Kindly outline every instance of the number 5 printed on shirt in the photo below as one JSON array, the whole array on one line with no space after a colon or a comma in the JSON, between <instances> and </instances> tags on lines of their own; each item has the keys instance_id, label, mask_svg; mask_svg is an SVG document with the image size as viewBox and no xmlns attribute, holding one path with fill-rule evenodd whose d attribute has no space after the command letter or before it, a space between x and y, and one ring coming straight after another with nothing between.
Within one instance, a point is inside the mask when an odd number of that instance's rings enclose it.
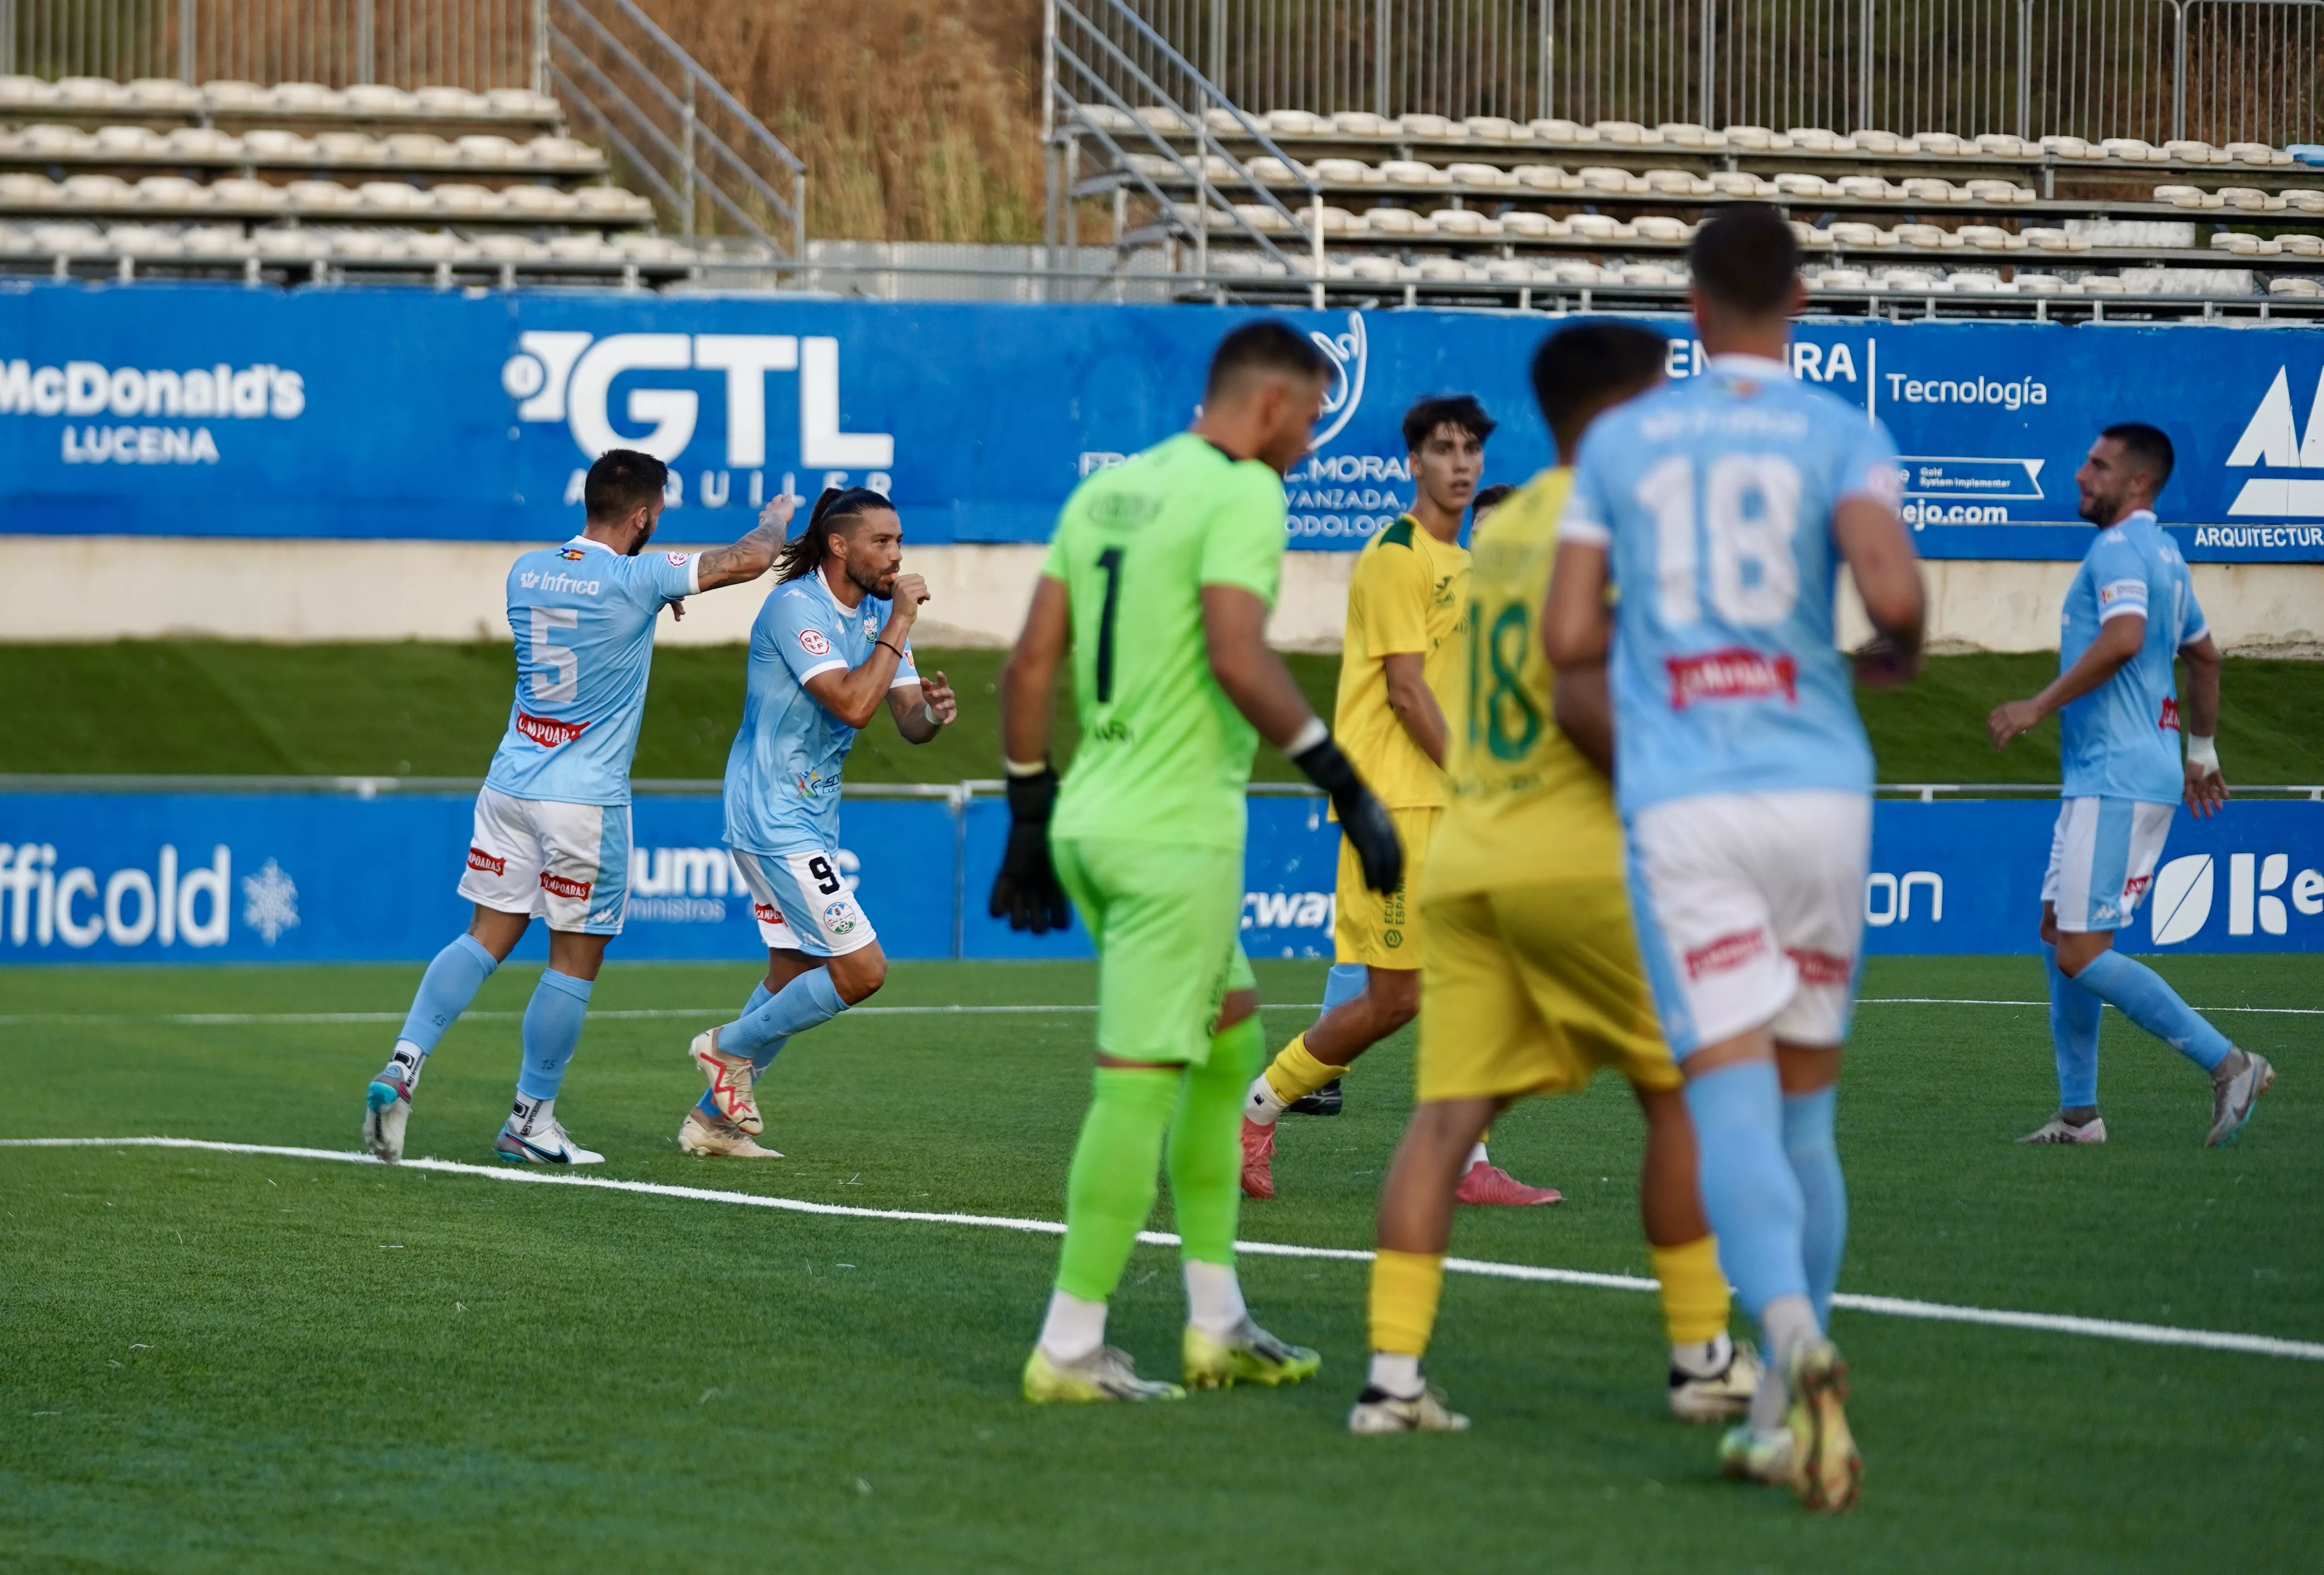
<instances>
[{"instance_id":1,"label":"number 5 printed on shirt","mask_svg":"<svg viewBox=\"0 0 2324 1575\"><path fill-rule=\"evenodd\" d=\"M569 630L577 627L577 612L572 608L530 608L530 654L535 668L530 677L534 699L547 702L571 702L577 698L578 657L575 651L552 644L549 636L553 630Z\"/></svg>"}]
</instances>

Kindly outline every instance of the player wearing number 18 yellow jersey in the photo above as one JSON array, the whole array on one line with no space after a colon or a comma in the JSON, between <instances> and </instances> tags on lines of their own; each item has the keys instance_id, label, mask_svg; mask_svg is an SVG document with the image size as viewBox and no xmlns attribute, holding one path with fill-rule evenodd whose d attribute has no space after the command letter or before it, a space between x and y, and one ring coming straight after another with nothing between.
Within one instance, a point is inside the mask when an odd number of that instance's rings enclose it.
<instances>
[{"instance_id":1,"label":"player wearing number 18 yellow jersey","mask_svg":"<svg viewBox=\"0 0 2324 1575\"><path fill-rule=\"evenodd\" d=\"M1420 1366L1439 1301L1456 1180L1479 1134L1517 1098L1578 1091L1602 1067L1628 1079L1649 1126L1641 1201L1672 1346L1670 1406L1683 1419L1710 1422L1741 1413L1759 1377L1756 1359L1728 1339L1729 1292L1696 1193L1694 1148L1677 1070L1661 1036L1628 913L1621 829L1607 778L1552 722L1552 681L1537 627L1571 476L1570 459L1591 419L1656 382L1666 341L1648 330L1600 321L1554 333L1534 359L1535 387L1562 462L1509 497L1477 535L1463 616L1449 647L1457 665L1445 692L1450 797L1418 894L1425 939L1416 1110L1385 1184L1370 1301L1372 1369L1349 1422L1354 1432L1448 1430L1466 1426L1422 1380Z\"/></svg>"}]
</instances>

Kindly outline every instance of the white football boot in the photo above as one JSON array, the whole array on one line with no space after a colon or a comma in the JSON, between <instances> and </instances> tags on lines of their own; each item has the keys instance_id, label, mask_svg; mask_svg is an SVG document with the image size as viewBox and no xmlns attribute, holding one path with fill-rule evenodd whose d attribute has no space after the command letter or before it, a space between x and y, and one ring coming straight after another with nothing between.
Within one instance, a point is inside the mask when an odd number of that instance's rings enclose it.
<instances>
[{"instance_id":1,"label":"white football boot","mask_svg":"<svg viewBox=\"0 0 2324 1575\"><path fill-rule=\"evenodd\" d=\"M1374 1385L1367 1385L1350 1412L1347 1425L1351 1434L1364 1435L1425 1431L1463 1431L1471 1425L1469 1417L1449 1410L1444 1391L1434 1386L1425 1386L1418 1395L1408 1398L1399 1397Z\"/></svg>"},{"instance_id":2,"label":"white football boot","mask_svg":"<svg viewBox=\"0 0 2324 1575\"><path fill-rule=\"evenodd\" d=\"M781 1159L782 1153L761 1145L735 1124L706 1116L697 1106L688 1107L677 1137L681 1153L700 1157L730 1157L744 1159Z\"/></svg>"},{"instance_id":3,"label":"white football boot","mask_svg":"<svg viewBox=\"0 0 2324 1575\"><path fill-rule=\"evenodd\" d=\"M425 1063L424 1057L406 1052L404 1045L399 1044L395 1054L368 1086L362 1127L364 1144L377 1159L392 1164L403 1158L405 1135L416 1088Z\"/></svg>"},{"instance_id":4,"label":"white football boot","mask_svg":"<svg viewBox=\"0 0 2324 1575\"><path fill-rule=\"evenodd\" d=\"M717 1048L715 1028L696 1034L689 1047L689 1058L708 1082L709 1093L721 1116L744 1134L754 1137L763 1131L762 1116L755 1102L754 1089L758 1070L751 1057L730 1054Z\"/></svg>"},{"instance_id":5,"label":"white football boot","mask_svg":"<svg viewBox=\"0 0 2324 1575\"><path fill-rule=\"evenodd\" d=\"M2274 1069L2264 1057L2236 1050L2221 1065L2213 1078L2214 1117L2205 1145L2216 1148L2232 1141L2249 1119L2259 1097L2269 1089L2274 1079ZM2239 1057L2242 1064L2229 1071L2228 1068Z\"/></svg>"},{"instance_id":6,"label":"white football boot","mask_svg":"<svg viewBox=\"0 0 2324 1575\"><path fill-rule=\"evenodd\" d=\"M2015 1141L2021 1144L2104 1144L2108 1137L2103 1117L2094 1117L2089 1122L2079 1126L2067 1123L2061 1115L2055 1115L2043 1126Z\"/></svg>"},{"instance_id":7,"label":"white football boot","mask_svg":"<svg viewBox=\"0 0 2324 1575\"><path fill-rule=\"evenodd\" d=\"M1667 1396L1672 1415L1683 1422L1707 1423L1738 1419L1745 1414L1762 1378L1762 1366L1756 1351L1748 1342L1733 1343L1726 1367L1715 1374L1704 1376L1685 1371L1674 1363L1669 1373Z\"/></svg>"},{"instance_id":8,"label":"white football boot","mask_svg":"<svg viewBox=\"0 0 2324 1575\"><path fill-rule=\"evenodd\" d=\"M604 1163L604 1155L579 1146L554 1117L537 1118L521 1132L512 1116L497 1136L493 1145L494 1156L504 1163L561 1165L597 1164Z\"/></svg>"}]
</instances>

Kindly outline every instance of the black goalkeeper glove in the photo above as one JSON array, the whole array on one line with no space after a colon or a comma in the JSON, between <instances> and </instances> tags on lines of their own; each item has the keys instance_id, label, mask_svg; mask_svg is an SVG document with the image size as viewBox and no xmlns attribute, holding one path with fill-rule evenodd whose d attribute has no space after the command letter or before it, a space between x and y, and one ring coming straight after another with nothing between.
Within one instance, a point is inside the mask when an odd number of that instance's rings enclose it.
<instances>
[{"instance_id":1,"label":"black goalkeeper glove","mask_svg":"<svg viewBox=\"0 0 2324 1575\"><path fill-rule=\"evenodd\" d=\"M1045 765L1037 774L1010 777L1006 790L1012 824L989 901L990 916L1007 919L1012 930L1040 934L1070 928L1071 907L1056 875L1049 847L1049 822L1059 786L1056 771Z\"/></svg>"},{"instance_id":2,"label":"black goalkeeper glove","mask_svg":"<svg viewBox=\"0 0 2324 1575\"><path fill-rule=\"evenodd\" d=\"M1292 757L1294 764L1329 795L1345 835L1357 853L1368 888L1383 894L1395 891L1401 885L1404 859L1393 819L1361 780L1336 744L1328 737Z\"/></svg>"}]
</instances>

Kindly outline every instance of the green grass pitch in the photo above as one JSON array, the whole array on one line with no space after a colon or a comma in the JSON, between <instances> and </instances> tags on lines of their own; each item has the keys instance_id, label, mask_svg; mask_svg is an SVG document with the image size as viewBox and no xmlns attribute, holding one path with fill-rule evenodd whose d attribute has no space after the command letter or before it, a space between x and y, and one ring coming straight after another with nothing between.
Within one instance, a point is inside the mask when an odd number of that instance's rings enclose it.
<instances>
[{"instance_id":1,"label":"green grass pitch","mask_svg":"<svg viewBox=\"0 0 2324 1575\"><path fill-rule=\"evenodd\" d=\"M1403 1571L2314 1570L2324 1450L2324 1363L1840 1311L1869 1476L1858 1514L1815 1521L1783 1495L1720 1482L1711 1435L1664 1415L1659 1319L1646 1294L1453 1275L1430 1370L1477 1422L1464 1436L1351 1440L1341 1429L1364 1353L1361 1265L1247 1256L1243 1277L1261 1318L1326 1355L1321 1380L1299 1390L1199 1395L1176 1407L1031 1408L1015 1392L1054 1265L1055 1237L196 1150L0 1149L0 1567L12 1570L620 1570ZM2206 1088L2188 1065L2108 1014L2103 1090L2114 1143L2087 1153L2013 1146L2054 1098L2043 1011L2000 1005L1865 1005L1840 1107L1855 1218L1843 1289L1946 1302L2324 1340L2324 1121L2315 1016L2246 1014L2222 1019L2282 1073L2242 1142L2205 1153ZM757 1166L678 1155L674 1128L697 1090L686 1040L747 991L751 968L623 965L615 952L559 1109L612 1176L862 1206L1055 1218L1089 1073L1087 1012L855 1014L796 1042L763 1085L772 1143L791 1157ZM0 973L0 1136L152 1135L346 1150L393 1022L284 1021L280 1014L401 1013L416 967ZM1586 1097L1521 1107L1494 1135L1498 1159L1568 1193L1558 1209L1463 1212L1454 1251L1476 1258L1644 1274L1633 1192L1640 1126L1624 1090L1603 1080ZM1338 1120L1286 1119L1277 1202L1245 1207L1246 1239L1360 1247L1409 1095L1408 1034L1358 1068ZM412 1153L482 1163L505 1105L530 968L500 974L435 1057L412 1126ZM1085 1005L1085 965L902 964L874 1005ZM2324 996L2318 959L2172 959L2166 969L2198 1005L2312 1008ZM2034 1001L2039 967L2023 959L1876 960L1866 996ZM1141 1247L1118 1300L1111 1337L1167 1372L1183 1306L1174 1255ZM1322 966L1260 963L1271 1045L1305 1025Z\"/></svg>"}]
</instances>

